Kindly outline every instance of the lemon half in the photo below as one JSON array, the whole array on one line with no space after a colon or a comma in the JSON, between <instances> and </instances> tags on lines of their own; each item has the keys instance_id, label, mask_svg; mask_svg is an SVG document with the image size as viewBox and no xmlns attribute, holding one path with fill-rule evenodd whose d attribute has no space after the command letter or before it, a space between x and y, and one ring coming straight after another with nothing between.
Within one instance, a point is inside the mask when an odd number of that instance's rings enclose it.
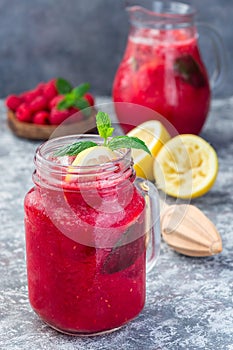
<instances>
[{"instance_id":1,"label":"lemon half","mask_svg":"<svg viewBox=\"0 0 233 350\"><path fill-rule=\"evenodd\" d=\"M148 154L141 150L136 149L132 149L132 155L134 162L134 166L137 176L149 179L150 181L154 180L153 168L154 158L157 154L163 145L170 139L170 135L166 129L162 124L162 123L156 120L150 120L141 124L130 131L127 135L131 137L137 137L144 141L147 146L151 152L152 156Z\"/></svg>"},{"instance_id":2,"label":"lemon half","mask_svg":"<svg viewBox=\"0 0 233 350\"><path fill-rule=\"evenodd\" d=\"M72 175L72 172L75 172L75 167L78 166L93 166L103 164L107 162L109 162L118 158L119 156L109 148L104 146L93 146L95 147L88 148L78 154L72 163L72 164L68 169L68 173L65 178L65 181L73 181L78 177L74 175Z\"/></svg>"},{"instance_id":3,"label":"lemon half","mask_svg":"<svg viewBox=\"0 0 233 350\"><path fill-rule=\"evenodd\" d=\"M154 162L154 166L153 168L155 180L159 188L169 195L179 198L191 198L198 197L205 194L213 185L216 179L218 171L218 157L213 147L201 137L191 134L183 134L175 137L168 141L160 150Z\"/></svg>"}]
</instances>

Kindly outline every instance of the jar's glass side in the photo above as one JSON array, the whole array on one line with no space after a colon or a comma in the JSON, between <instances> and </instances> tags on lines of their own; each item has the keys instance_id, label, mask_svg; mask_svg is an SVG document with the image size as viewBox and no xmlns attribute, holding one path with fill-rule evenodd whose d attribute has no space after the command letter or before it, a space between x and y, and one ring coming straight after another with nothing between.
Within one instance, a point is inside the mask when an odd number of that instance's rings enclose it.
<instances>
[{"instance_id":1,"label":"jar's glass side","mask_svg":"<svg viewBox=\"0 0 233 350\"><path fill-rule=\"evenodd\" d=\"M100 202L96 204L94 199L96 192L89 192L88 202L79 188L64 189L37 184L25 197L25 220L28 280L30 302L33 308L42 319L53 327L63 332L71 334L94 334L111 330L118 328L137 316L143 308L145 301L145 260L146 256L145 237L145 200L135 187L132 180L126 179L124 184L116 182L108 194L103 189L98 189ZM76 236L84 236L87 243L86 235L92 240L91 244L82 244ZM69 205L70 211L67 213L63 205L62 195ZM64 227L70 227L73 237L63 233ZM127 188L130 195L130 200L126 199L124 193ZM70 215L71 210L76 219L75 224ZM55 216L51 218L51 206ZM117 208L113 214L113 204ZM112 210L105 210L109 206ZM61 226L56 225L59 220Z\"/></svg>"}]
</instances>

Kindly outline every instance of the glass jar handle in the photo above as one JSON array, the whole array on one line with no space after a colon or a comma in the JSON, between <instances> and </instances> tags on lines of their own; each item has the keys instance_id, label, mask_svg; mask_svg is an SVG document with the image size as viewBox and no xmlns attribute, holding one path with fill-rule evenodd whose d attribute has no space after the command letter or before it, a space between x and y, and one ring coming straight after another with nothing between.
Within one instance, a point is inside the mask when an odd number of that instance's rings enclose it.
<instances>
[{"instance_id":1,"label":"glass jar handle","mask_svg":"<svg viewBox=\"0 0 233 350\"><path fill-rule=\"evenodd\" d=\"M208 24L204 23L198 23L198 27L203 28L206 32L211 41L212 47L213 47L215 68L210 77L210 85L213 90L220 86L224 80L226 75L226 57L225 53L226 51L221 37L219 34L213 27Z\"/></svg>"},{"instance_id":2,"label":"glass jar handle","mask_svg":"<svg viewBox=\"0 0 233 350\"><path fill-rule=\"evenodd\" d=\"M140 178L136 178L135 183L136 186L142 194L145 199L146 205L146 231L147 239L146 237L147 249L147 260L146 271L149 272L152 270L158 259L160 251L161 236L160 219L160 210L159 197L158 192L156 188L150 181Z\"/></svg>"}]
</instances>

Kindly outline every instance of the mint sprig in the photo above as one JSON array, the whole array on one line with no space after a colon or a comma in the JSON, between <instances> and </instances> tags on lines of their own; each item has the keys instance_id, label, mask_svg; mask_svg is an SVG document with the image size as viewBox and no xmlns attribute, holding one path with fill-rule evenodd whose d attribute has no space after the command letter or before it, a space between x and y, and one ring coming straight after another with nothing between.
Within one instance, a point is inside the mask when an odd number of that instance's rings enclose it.
<instances>
[{"instance_id":1,"label":"mint sprig","mask_svg":"<svg viewBox=\"0 0 233 350\"><path fill-rule=\"evenodd\" d=\"M64 96L64 97L58 104L57 109L59 110L63 110L68 109L71 107L75 107L83 111L83 113L87 116L91 115L91 110L89 109L90 105L88 101L84 98L84 96L90 89L90 84L88 83L84 83L74 88L73 87L68 81L62 78L58 78L56 82L56 86L59 94L65 95Z\"/></svg>"},{"instance_id":2,"label":"mint sprig","mask_svg":"<svg viewBox=\"0 0 233 350\"><path fill-rule=\"evenodd\" d=\"M151 155L150 151L144 142L140 139L136 137L122 136L117 136L111 137L113 133L114 129L111 124L111 121L108 114L103 112L99 111L96 116L96 120L97 128L99 134L104 140L103 145L110 148L113 151L118 149L125 148L129 148L140 149L146 152ZM54 153L54 156L64 156L66 155L75 156L84 150L91 147L98 146L98 144L94 142L90 141L79 141L67 146L62 147L61 149Z\"/></svg>"},{"instance_id":3,"label":"mint sprig","mask_svg":"<svg viewBox=\"0 0 233 350\"><path fill-rule=\"evenodd\" d=\"M112 134L114 130L111 125L111 121L107 113L102 112L98 112L96 116L96 123L98 132L100 136L100 137L104 138L104 146L107 146L107 141L108 137L112 136Z\"/></svg>"}]
</instances>

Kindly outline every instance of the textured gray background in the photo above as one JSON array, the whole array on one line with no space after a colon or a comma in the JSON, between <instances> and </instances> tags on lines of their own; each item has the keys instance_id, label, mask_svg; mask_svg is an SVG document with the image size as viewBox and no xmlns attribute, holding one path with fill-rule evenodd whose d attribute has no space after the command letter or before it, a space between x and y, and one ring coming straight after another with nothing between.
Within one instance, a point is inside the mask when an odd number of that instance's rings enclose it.
<instances>
[{"instance_id":1,"label":"textured gray background","mask_svg":"<svg viewBox=\"0 0 233 350\"><path fill-rule=\"evenodd\" d=\"M123 53L128 33L128 20L124 8L125 0L40 0L0 0L0 97L4 97L8 94L13 92L17 93L35 86L39 81L47 80L51 77L62 76L70 80L75 84L85 81L91 82L93 92L99 95L110 95L114 75ZM198 20L207 22L219 32L223 39L229 62L233 51L232 28L233 4L231 0L195 0L186 2L194 4L199 12ZM233 68L229 63L227 77L221 88L215 91L215 96L232 96ZM200 42L202 50L208 64L213 61L209 53L209 40L205 37Z\"/></svg>"}]
</instances>

